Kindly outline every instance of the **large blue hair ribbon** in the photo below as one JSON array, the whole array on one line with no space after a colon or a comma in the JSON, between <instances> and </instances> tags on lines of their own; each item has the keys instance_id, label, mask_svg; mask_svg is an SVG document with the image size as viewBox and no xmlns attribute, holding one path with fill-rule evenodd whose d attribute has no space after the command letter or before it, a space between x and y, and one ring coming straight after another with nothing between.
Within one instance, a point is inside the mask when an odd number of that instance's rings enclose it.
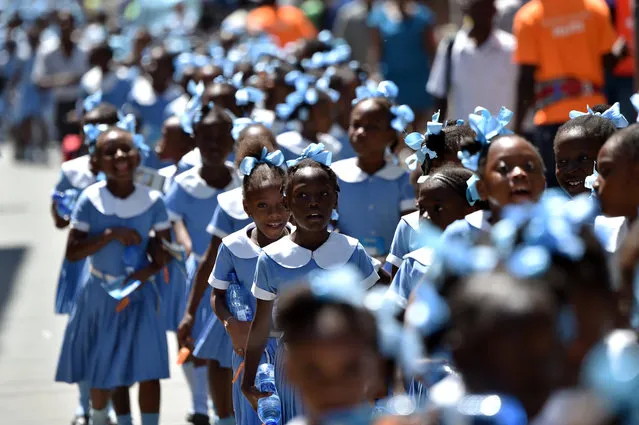
<instances>
[{"instance_id":1,"label":"large blue hair ribbon","mask_svg":"<svg viewBox=\"0 0 639 425\"><path fill-rule=\"evenodd\" d=\"M405 161L408 167L411 171L415 170L417 166L423 164L427 155L431 160L437 158L437 153L428 148L428 146L424 143L428 136L440 134L443 128L443 124L439 122L440 113L439 111L432 116L432 121L427 123L427 129L424 135L418 132L414 132L407 135L404 142L412 149L416 152L408 157Z\"/></svg>"},{"instance_id":2,"label":"large blue hair ribbon","mask_svg":"<svg viewBox=\"0 0 639 425\"><path fill-rule=\"evenodd\" d=\"M513 116L513 112L503 106L496 117L493 117L489 111L482 107L477 107L473 113L469 115L468 121L470 126L476 134L476 141L483 147L489 144L492 139L500 135L506 135L513 133L506 128ZM476 172L478 171L480 152L473 154L467 151L458 151L458 157L464 167Z\"/></svg>"},{"instance_id":3,"label":"large blue hair ribbon","mask_svg":"<svg viewBox=\"0 0 639 425\"><path fill-rule=\"evenodd\" d=\"M84 142L88 149L91 155L94 151L96 142L99 137L109 126L105 124L85 124L83 127L83 132L85 137Z\"/></svg>"},{"instance_id":4,"label":"large blue hair ribbon","mask_svg":"<svg viewBox=\"0 0 639 425\"><path fill-rule=\"evenodd\" d=\"M627 127L629 123L625 117L620 110L620 106L619 101L612 105L612 106L602 113L598 112L594 112L588 105L587 108L587 112L583 112L574 110L570 111L569 115L570 119L574 119L578 117L588 115L599 116L603 118L611 121L618 129Z\"/></svg>"},{"instance_id":5,"label":"large blue hair ribbon","mask_svg":"<svg viewBox=\"0 0 639 425\"><path fill-rule=\"evenodd\" d=\"M412 110L408 105L401 105L397 106L391 106L391 113L394 117L391 121L391 127L398 132L404 132L410 123L414 122L415 118L414 112Z\"/></svg>"},{"instance_id":6,"label":"large blue hair ribbon","mask_svg":"<svg viewBox=\"0 0 639 425\"><path fill-rule=\"evenodd\" d=\"M85 98L83 102L83 106L85 113L93 110L94 109L102 102L103 94L101 90L97 90L97 91L90 95Z\"/></svg>"},{"instance_id":7,"label":"large blue hair ribbon","mask_svg":"<svg viewBox=\"0 0 639 425\"><path fill-rule=\"evenodd\" d=\"M267 148L264 146L261 155L259 159L254 157L248 156L244 158L240 164L239 169L242 174L246 176L249 176L257 165L264 163L272 165L276 167L284 168L283 166L285 161L284 156L280 150L277 150L269 153Z\"/></svg>"},{"instance_id":8,"label":"large blue hair ribbon","mask_svg":"<svg viewBox=\"0 0 639 425\"><path fill-rule=\"evenodd\" d=\"M231 131L231 135L235 141L238 141L241 133L245 129L249 126L259 124L263 125L270 129L272 125L272 121L249 118L246 118L238 118L233 121L233 127Z\"/></svg>"},{"instance_id":9,"label":"large blue hair ribbon","mask_svg":"<svg viewBox=\"0 0 639 425\"><path fill-rule=\"evenodd\" d=\"M395 101L399 93L399 89L394 82L386 80L381 82L378 84L372 81L368 81L364 84L356 88L356 98L352 101L353 105L357 104L363 100L371 98L385 98L392 102Z\"/></svg>"},{"instance_id":10,"label":"large blue hair ribbon","mask_svg":"<svg viewBox=\"0 0 639 425\"><path fill-rule=\"evenodd\" d=\"M306 147L299 157L295 159L287 161L287 166L290 167L294 166L298 164L305 159L310 159L314 161L329 167L332 162L332 153L325 150L325 146L321 143L316 144L314 143Z\"/></svg>"},{"instance_id":11,"label":"large blue hair ribbon","mask_svg":"<svg viewBox=\"0 0 639 425\"><path fill-rule=\"evenodd\" d=\"M246 86L248 87L243 87L237 90L235 94L235 98L237 106L246 106L250 104L261 104L264 102L265 96L264 92L254 87Z\"/></svg>"},{"instance_id":12,"label":"large blue hair ribbon","mask_svg":"<svg viewBox=\"0 0 639 425\"><path fill-rule=\"evenodd\" d=\"M202 99L205 89L204 83L200 82L196 84L189 82L188 89L192 96L186 106L185 111L180 117L180 123L182 128L185 133L192 135L194 134L194 126L201 120Z\"/></svg>"},{"instance_id":13,"label":"large blue hair ribbon","mask_svg":"<svg viewBox=\"0 0 639 425\"><path fill-rule=\"evenodd\" d=\"M140 153L144 158L148 158L150 154L150 148L145 142L144 136L142 134L138 134L136 131L137 122L134 114L128 114L124 115L119 112L118 113L119 120L116 126L130 133L131 133L134 145L138 149Z\"/></svg>"}]
</instances>

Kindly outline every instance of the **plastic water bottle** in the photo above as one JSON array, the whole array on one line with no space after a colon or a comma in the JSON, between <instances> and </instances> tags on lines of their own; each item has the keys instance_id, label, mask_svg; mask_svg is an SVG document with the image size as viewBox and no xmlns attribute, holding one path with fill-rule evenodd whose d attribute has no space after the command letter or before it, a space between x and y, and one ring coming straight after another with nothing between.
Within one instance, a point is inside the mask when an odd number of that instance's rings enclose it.
<instances>
[{"instance_id":1,"label":"plastic water bottle","mask_svg":"<svg viewBox=\"0 0 639 425\"><path fill-rule=\"evenodd\" d=\"M230 283L226 293L226 299L229 310L233 316L239 321L248 322L253 320L253 314L247 292L237 280L236 274L232 274Z\"/></svg>"},{"instance_id":2,"label":"plastic water bottle","mask_svg":"<svg viewBox=\"0 0 639 425\"><path fill-rule=\"evenodd\" d=\"M69 189L63 192L59 192L57 191L53 193L52 198L56 203L56 211L59 216L63 218L68 219L71 215L75 206L76 200L78 195L78 191L74 189Z\"/></svg>"},{"instance_id":3,"label":"plastic water bottle","mask_svg":"<svg viewBox=\"0 0 639 425\"><path fill-rule=\"evenodd\" d=\"M263 364L259 366L256 374L255 385L260 391L273 393L270 397L261 398L258 402L258 416L264 425L280 425L281 421L281 402L279 396L277 395L275 383L275 372L273 364Z\"/></svg>"}]
</instances>

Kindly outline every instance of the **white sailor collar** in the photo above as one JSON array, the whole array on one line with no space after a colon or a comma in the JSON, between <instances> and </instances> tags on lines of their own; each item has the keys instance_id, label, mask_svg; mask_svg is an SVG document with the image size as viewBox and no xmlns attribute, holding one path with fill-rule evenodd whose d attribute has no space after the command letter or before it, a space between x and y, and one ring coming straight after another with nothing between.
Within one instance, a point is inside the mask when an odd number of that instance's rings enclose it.
<instances>
[{"instance_id":1,"label":"white sailor collar","mask_svg":"<svg viewBox=\"0 0 639 425\"><path fill-rule=\"evenodd\" d=\"M106 181L102 181L88 187L84 192L94 207L101 213L105 215L114 215L120 218L126 219L135 217L147 211L162 195L159 191L153 190L144 186L136 184L134 192L125 199L115 197L106 187Z\"/></svg>"},{"instance_id":2,"label":"white sailor collar","mask_svg":"<svg viewBox=\"0 0 639 425\"><path fill-rule=\"evenodd\" d=\"M487 231L491 229L491 225L488 221L490 217L490 212L486 210L479 210L465 216L466 222L472 227L478 230Z\"/></svg>"},{"instance_id":3,"label":"white sailor collar","mask_svg":"<svg viewBox=\"0 0 639 425\"><path fill-rule=\"evenodd\" d=\"M250 232L256 227L255 223L250 223L242 229L222 239L222 242L231 252L236 258L245 259L257 258L262 251L262 248L255 244L249 236ZM286 227L291 233L294 228L290 223L287 223Z\"/></svg>"},{"instance_id":4,"label":"white sailor collar","mask_svg":"<svg viewBox=\"0 0 639 425\"><path fill-rule=\"evenodd\" d=\"M187 153L182 157L180 161L186 164L194 166L198 166L202 164L201 155L199 148L197 148L197 147Z\"/></svg>"},{"instance_id":5,"label":"white sailor collar","mask_svg":"<svg viewBox=\"0 0 639 425\"><path fill-rule=\"evenodd\" d=\"M215 195L221 191L226 191L238 187L240 183L232 163L226 162L225 164L231 174L231 181L225 188L221 189L210 187L200 175L201 166L194 167L178 175L174 180L185 192L198 199L208 199Z\"/></svg>"},{"instance_id":6,"label":"white sailor collar","mask_svg":"<svg viewBox=\"0 0 639 425\"><path fill-rule=\"evenodd\" d=\"M356 156L333 163L331 167L340 179L347 183L358 183L363 181L372 176L366 173L357 165L358 159ZM392 181L397 179L406 174L405 170L399 166L394 164L391 162L387 162L384 167L374 174L373 176L386 180Z\"/></svg>"},{"instance_id":7,"label":"white sailor collar","mask_svg":"<svg viewBox=\"0 0 639 425\"><path fill-rule=\"evenodd\" d=\"M79 157L62 163L61 168L63 174L74 188L79 189L83 189L91 185L96 182L96 177L91 170L90 157L89 155L84 155Z\"/></svg>"},{"instance_id":8,"label":"white sailor collar","mask_svg":"<svg viewBox=\"0 0 639 425\"><path fill-rule=\"evenodd\" d=\"M415 211L413 212L402 216L402 220L404 220L414 231L419 232L420 230L420 213L419 211Z\"/></svg>"},{"instance_id":9,"label":"white sailor collar","mask_svg":"<svg viewBox=\"0 0 639 425\"><path fill-rule=\"evenodd\" d=\"M404 260L410 258L425 266L431 266L434 253L433 248L427 247L423 247L409 253L404 256Z\"/></svg>"},{"instance_id":10,"label":"white sailor collar","mask_svg":"<svg viewBox=\"0 0 639 425\"><path fill-rule=\"evenodd\" d=\"M357 239L338 233L332 232L329 236L326 242L313 252L298 245L291 240L289 235L267 246L263 250L271 259L283 267L291 269L295 269L303 267L313 259L317 263L320 268L327 270L337 268L346 264L359 244Z\"/></svg>"},{"instance_id":11,"label":"white sailor collar","mask_svg":"<svg viewBox=\"0 0 639 425\"><path fill-rule=\"evenodd\" d=\"M218 194L218 204L222 210L235 220L248 220L249 218L248 214L244 211L243 200L242 187L237 187L237 188Z\"/></svg>"},{"instance_id":12,"label":"white sailor collar","mask_svg":"<svg viewBox=\"0 0 639 425\"><path fill-rule=\"evenodd\" d=\"M157 96L153 88L150 80L144 76L138 76L134 81L132 86L131 95L134 100L138 104L142 106L149 106L155 104L157 101Z\"/></svg>"},{"instance_id":13,"label":"white sailor collar","mask_svg":"<svg viewBox=\"0 0 639 425\"><path fill-rule=\"evenodd\" d=\"M277 136L276 139L278 145L286 149L296 155L301 155L305 148L307 148L312 142L302 137L302 135L297 131L287 131ZM330 135L326 134L319 134L317 137L319 143L324 144L326 150L331 152L336 156L342 149L342 145L337 139Z\"/></svg>"}]
</instances>

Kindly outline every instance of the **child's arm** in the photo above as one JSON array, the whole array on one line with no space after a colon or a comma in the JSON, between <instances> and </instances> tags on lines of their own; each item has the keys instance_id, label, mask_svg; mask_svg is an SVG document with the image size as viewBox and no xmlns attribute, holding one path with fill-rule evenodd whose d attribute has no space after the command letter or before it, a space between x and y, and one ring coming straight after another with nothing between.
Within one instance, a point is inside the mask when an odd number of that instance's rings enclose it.
<instances>
[{"instance_id":1,"label":"child's arm","mask_svg":"<svg viewBox=\"0 0 639 425\"><path fill-rule=\"evenodd\" d=\"M69 225L70 221L63 218L59 216L56 209L56 204L54 200L51 205L51 214L53 218L55 226L59 229L63 229L67 227Z\"/></svg>"},{"instance_id":2,"label":"child's arm","mask_svg":"<svg viewBox=\"0 0 639 425\"><path fill-rule=\"evenodd\" d=\"M257 410L257 404L259 399L269 395L258 390L254 384L258 366L267 343L269 334L271 328L272 312L274 301L268 301L257 299L257 305L254 319L251 325L245 350L244 373L241 387L244 395L251 404L254 409Z\"/></svg>"},{"instance_id":3,"label":"child's arm","mask_svg":"<svg viewBox=\"0 0 639 425\"><path fill-rule=\"evenodd\" d=\"M185 253L187 257L191 254L192 250L192 242L189 234L183 221L182 220L178 220L173 222L173 227L175 232L176 238L176 242L183 246L185 250Z\"/></svg>"},{"instance_id":4,"label":"child's arm","mask_svg":"<svg viewBox=\"0 0 639 425\"><path fill-rule=\"evenodd\" d=\"M193 319L208 284L208 279L214 267L218 250L222 241L219 237L213 236L199 266L194 279L183 318L178 328L178 339L181 345L191 336L191 330L193 326Z\"/></svg>"},{"instance_id":5,"label":"child's arm","mask_svg":"<svg viewBox=\"0 0 639 425\"><path fill-rule=\"evenodd\" d=\"M226 330L230 337L235 352L240 356L244 356L248 337L251 327L251 322L245 321L240 321L235 319L229 310L226 301L226 290L219 289L215 288L211 296L211 305L217 317L224 325Z\"/></svg>"},{"instance_id":6,"label":"child's arm","mask_svg":"<svg viewBox=\"0 0 639 425\"><path fill-rule=\"evenodd\" d=\"M68 238L66 253L66 259L70 261L77 261L90 256L99 251L112 241L117 240L125 246L136 245L141 242L141 238L136 230L122 227L116 228L108 228L101 234L89 237L88 233L75 229L71 229Z\"/></svg>"}]
</instances>

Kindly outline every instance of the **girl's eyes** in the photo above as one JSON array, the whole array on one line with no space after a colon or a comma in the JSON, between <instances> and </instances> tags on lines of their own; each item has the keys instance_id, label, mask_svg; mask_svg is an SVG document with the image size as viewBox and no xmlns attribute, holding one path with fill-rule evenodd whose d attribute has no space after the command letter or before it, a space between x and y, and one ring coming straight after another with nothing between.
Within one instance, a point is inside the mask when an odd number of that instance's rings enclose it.
<instances>
[{"instance_id":1,"label":"girl's eyes","mask_svg":"<svg viewBox=\"0 0 639 425\"><path fill-rule=\"evenodd\" d=\"M530 172L531 172L535 171L537 167L536 166L532 161L528 161L525 166L525 171Z\"/></svg>"},{"instance_id":2,"label":"girl's eyes","mask_svg":"<svg viewBox=\"0 0 639 425\"><path fill-rule=\"evenodd\" d=\"M267 208L268 206L265 202L261 202L257 204L257 208L262 209Z\"/></svg>"},{"instance_id":3,"label":"girl's eyes","mask_svg":"<svg viewBox=\"0 0 639 425\"><path fill-rule=\"evenodd\" d=\"M498 165L496 169L499 173L503 175L507 175L513 169L518 166L511 167L503 162ZM527 161L522 168L526 172L533 172L537 170L536 164L532 161ZM568 161L563 160L559 163L564 166Z\"/></svg>"},{"instance_id":4,"label":"girl's eyes","mask_svg":"<svg viewBox=\"0 0 639 425\"><path fill-rule=\"evenodd\" d=\"M321 193L322 196L327 197L329 194L329 192L325 191Z\"/></svg>"}]
</instances>

